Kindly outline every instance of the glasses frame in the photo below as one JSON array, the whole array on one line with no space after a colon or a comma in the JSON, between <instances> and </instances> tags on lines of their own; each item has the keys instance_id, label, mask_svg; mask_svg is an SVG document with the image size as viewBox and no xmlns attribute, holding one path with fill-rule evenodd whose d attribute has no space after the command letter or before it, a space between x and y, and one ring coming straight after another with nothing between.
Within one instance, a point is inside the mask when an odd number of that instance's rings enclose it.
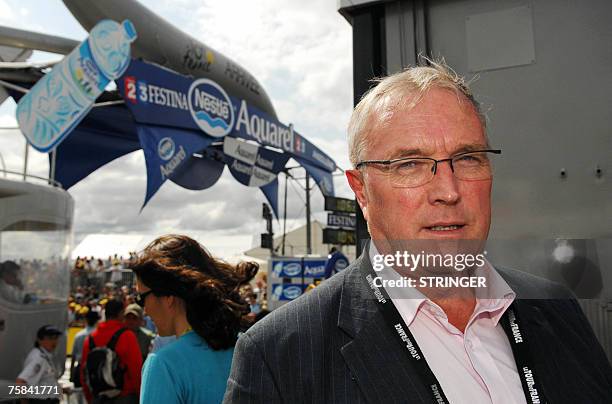
<instances>
[{"instance_id":1,"label":"glasses frame","mask_svg":"<svg viewBox=\"0 0 612 404\"><path fill-rule=\"evenodd\" d=\"M377 164L388 166L394 163L411 160L422 160L433 161L434 164L432 168L433 175L431 179L424 183L412 187L416 187L424 185L433 179L437 172L437 168L439 163L447 162L448 160L452 172L454 173L453 160L462 156L475 153L490 153L499 155L503 151L500 149L485 149L481 150L474 150L460 153L452 157L443 159L437 159L426 157L405 157L387 160L366 160L359 162L355 165L355 170L365 166Z\"/></svg>"}]
</instances>

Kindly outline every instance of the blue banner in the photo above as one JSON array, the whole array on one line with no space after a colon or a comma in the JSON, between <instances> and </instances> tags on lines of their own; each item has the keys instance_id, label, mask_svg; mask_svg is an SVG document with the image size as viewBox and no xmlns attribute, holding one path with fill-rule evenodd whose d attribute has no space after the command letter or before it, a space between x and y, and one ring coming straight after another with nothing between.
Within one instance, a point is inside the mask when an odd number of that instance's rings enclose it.
<instances>
[{"instance_id":1,"label":"blue banner","mask_svg":"<svg viewBox=\"0 0 612 404\"><path fill-rule=\"evenodd\" d=\"M260 189L264 194L270 205L272 209L274 214L277 218L279 217L278 210L278 179L276 179L272 182L264 186L260 187Z\"/></svg>"},{"instance_id":2,"label":"blue banner","mask_svg":"<svg viewBox=\"0 0 612 404\"><path fill-rule=\"evenodd\" d=\"M307 286L308 285L296 284L273 284L272 287L272 297L271 297L273 301L288 301L293 300L302 295Z\"/></svg>"},{"instance_id":3,"label":"blue banner","mask_svg":"<svg viewBox=\"0 0 612 404\"><path fill-rule=\"evenodd\" d=\"M289 259L275 259L273 258L271 262L272 266L272 272L276 277L285 278L289 278L302 277L302 264L303 266L303 276L307 277L320 278L325 276L325 268L327 260L326 258L305 258L302 260L301 258Z\"/></svg>"},{"instance_id":4,"label":"blue banner","mask_svg":"<svg viewBox=\"0 0 612 404\"><path fill-rule=\"evenodd\" d=\"M281 149L292 157L297 157L322 171L333 172L336 168L335 162L325 153L292 129L265 113L250 105L245 101L228 95L219 85L208 79L193 79L155 65L137 60L133 60L128 69L117 83L118 88L137 122L149 125L167 126L199 131L211 137L219 138L228 135L254 141L262 145Z\"/></svg>"},{"instance_id":5,"label":"blue banner","mask_svg":"<svg viewBox=\"0 0 612 404\"><path fill-rule=\"evenodd\" d=\"M339 272L343 270L349 266L349 261L347 257L339 251L336 251L328 256L328 259L325 265L325 274L324 276L326 279Z\"/></svg>"},{"instance_id":6,"label":"blue banner","mask_svg":"<svg viewBox=\"0 0 612 404\"><path fill-rule=\"evenodd\" d=\"M143 208L160 187L167 179L171 179L174 175L178 175L181 166L189 161L189 157L194 153L203 150L214 141L214 138L202 136L195 132L171 128L166 128L143 125L137 125L137 131L145 156L147 171L147 190L144 203Z\"/></svg>"},{"instance_id":7,"label":"blue banner","mask_svg":"<svg viewBox=\"0 0 612 404\"><path fill-rule=\"evenodd\" d=\"M298 157L294 157L295 160L298 161L313 178L324 196L334 196L334 188L333 177L332 173L321 169L317 167L310 164L304 160Z\"/></svg>"},{"instance_id":8,"label":"blue banner","mask_svg":"<svg viewBox=\"0 0 612 404\"><path fill-rule=\"evenodd\" d=\"M56 160L55 179L61 183L64 189L68 189L99 168L115 159L137 150L141 149L134 122L129 112L125 107L117 105L94 108L69 136L56 148ZM48 158L51 164L51 153Z\"/></svg>"},{"instance_id":9,"label":"blue banner","mask_svg":"<svg viewBox=\"0 0 612 404\"><path fill-rule=\"evenodd\" d=\"M225 165L222 161L218 161L208 158L207 156L199 157L192 155L185 160L175 171L169 179L176 184L184 188L192 190L201 190L209 188L217 182L221 175Z\"/></svg>"}]
</instances>

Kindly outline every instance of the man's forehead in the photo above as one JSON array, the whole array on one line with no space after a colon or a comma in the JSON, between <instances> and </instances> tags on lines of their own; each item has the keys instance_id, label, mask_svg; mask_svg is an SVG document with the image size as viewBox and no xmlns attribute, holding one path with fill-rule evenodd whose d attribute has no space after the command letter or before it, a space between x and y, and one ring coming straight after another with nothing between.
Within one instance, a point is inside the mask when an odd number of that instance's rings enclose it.
<instances>
[{"instance_id":1,"label":"man's forehead","mask_svg":"<svg viewBox=\"0 0 612 404\"><path fill-rule=\"evenodd\" d=\"M372 138L370 142L372 152L376 150L385 154L385 158L396 158L414 156L430 156L440 153L454 154L490 148L482 129L465 127L458 131L449 128L440 130L431 127L426 128L413 125L409 127L391 127L386 130L378 130L371 133Z\"/></svg>"},{"instance_id":2,"label":"man's forehead","mask_svg":"<svg viewBox=\"0 0 612 404\"><path fill-rule=\"evenodd\" d=\"M388 157L390 159L415 156L421 156L425 157L434 155L440 151L440 148L430 144L425 144L419 147L403 145L399 145L392 149ZM445 151L451 155L468 152L488 149L489 145L485 142L475 142L471 143L465 142L462 142L455 144L451 147L445 147Z\"/></svg>"},{"instance_id":3,"label":"man's forehead","mask_svg":"<svg viewBox=\"0 0 612 404\"><path fill-rule=\"evenodd\" d=\"M393 153L393 157L415 155L429 155L442 151L450 153L455 153L480 149L487 147L487 142L481 122L476 110L466 98L462 98L453 92L437 89L429 92L415 105L398 105L392 109L381 111L374 120L368 143L388 155Z\"/></svg>"}]
</instances>

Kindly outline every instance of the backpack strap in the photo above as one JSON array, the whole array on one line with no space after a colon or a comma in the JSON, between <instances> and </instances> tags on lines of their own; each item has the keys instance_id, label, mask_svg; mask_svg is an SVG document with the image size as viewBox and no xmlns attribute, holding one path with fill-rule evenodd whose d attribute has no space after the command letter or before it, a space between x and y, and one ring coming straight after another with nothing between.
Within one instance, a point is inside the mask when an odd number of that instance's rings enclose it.
<instances>
[{"instance_id":1,"label":"backpack strap","mask_svg":"<svg viewBox=\"0 0 612 404\"><path fill-rule=\"evenodd\" d=\"M127 328L122 328L115 332L107 345L108 348L114 351L115 351L115 347L118 341L120 336L126 331L127 331Z\"/></svg>"}]
</instances>

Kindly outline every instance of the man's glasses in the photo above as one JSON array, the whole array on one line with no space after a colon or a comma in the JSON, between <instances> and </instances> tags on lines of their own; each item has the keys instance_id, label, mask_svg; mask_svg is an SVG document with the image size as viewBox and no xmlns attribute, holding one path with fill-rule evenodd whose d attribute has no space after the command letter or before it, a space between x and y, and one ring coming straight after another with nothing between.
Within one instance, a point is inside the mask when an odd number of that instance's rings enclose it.
<instances>
[{"instance_id":1,"label":"man's glasses","mask_svg":"<svg viewBox=\"0 0 612 404\"><path fill-rule=\"evenodd\" d=\"M422 186L431 181L434 177L437 171L438 164L444 162L449 162L450 167L456 178L469 181L484 180L491 179L493 174L491 156L501 154L501 150L489 150L480 150L461 153L450 158L437 160L432 158L422 157L410 157L387 160L372 160L362 161L356 164L357 169L367 165L371 165L383 171L387 174L392 186L399 188L410 188Z\"/></svg>"},{"instance_id":2,"label":"man's glasses","mask_svg":"<svg viewBox=\"0 0 612 404\"><path fill-rule=\"evenodd\" d=\"M148 291L142 293L138 293L136 296L135 300L138 305L144 308L147 296L153 292L152 290L148 290Z\"/></svg>"}]
</instances>

